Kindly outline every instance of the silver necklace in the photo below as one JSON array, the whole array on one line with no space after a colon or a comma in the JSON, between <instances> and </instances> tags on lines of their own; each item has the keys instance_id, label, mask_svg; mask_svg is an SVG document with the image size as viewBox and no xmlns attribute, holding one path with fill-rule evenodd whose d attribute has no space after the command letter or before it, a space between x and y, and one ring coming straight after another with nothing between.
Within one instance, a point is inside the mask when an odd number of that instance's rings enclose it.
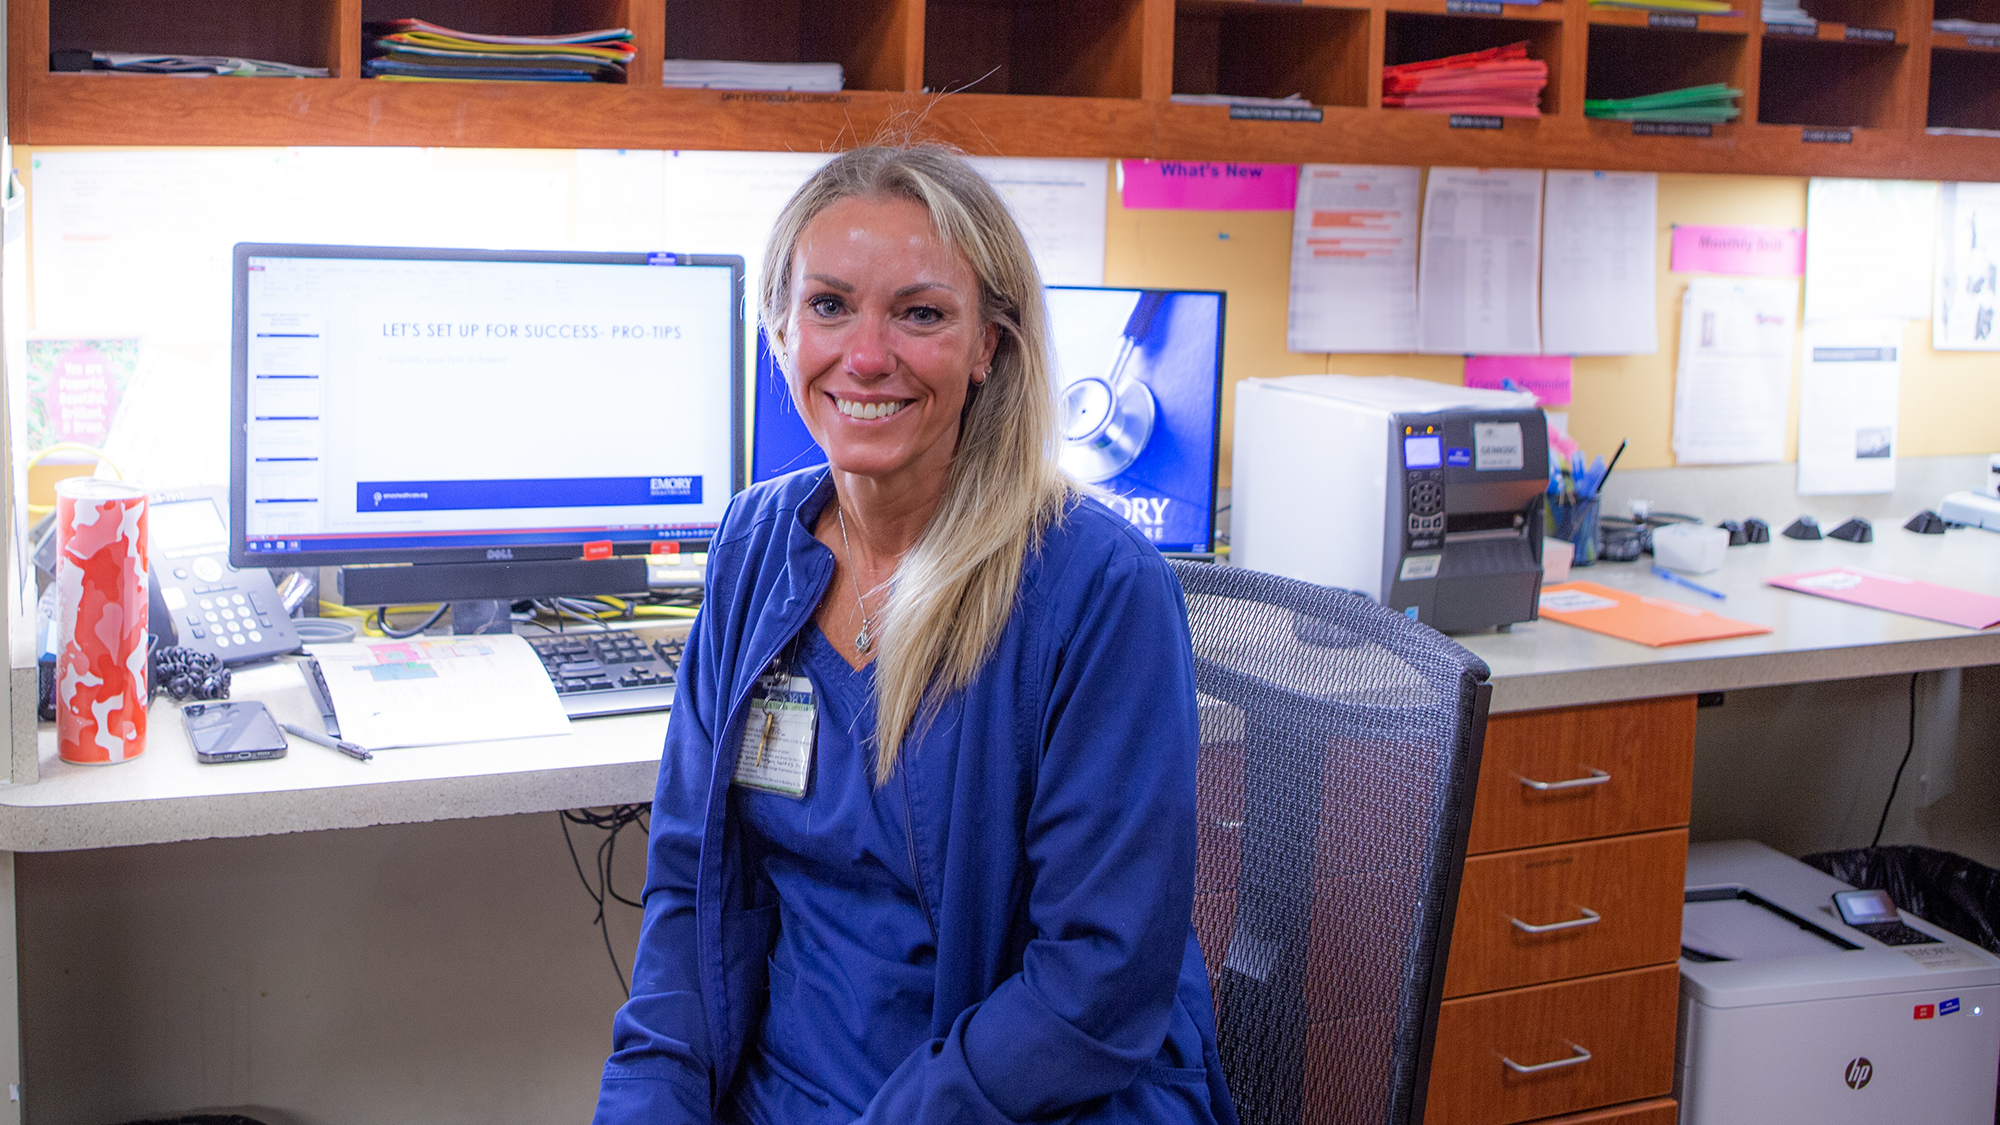
<instances>
[{"instance_id":1,"label":"silver necklace","mask_svg":"<svg viewBox=\"0 0 2000 1125\"><path fill-rule=\"evenodd\" d=\"M836 505L837 522L849 563L850 579L862 620L861 627L855 638L855 646L860 653L867 654L872 650L874 642L872 618L869 613L858 582L858 562L852 549L845 526L843 507Z\"/></svg>"}]
</instances>

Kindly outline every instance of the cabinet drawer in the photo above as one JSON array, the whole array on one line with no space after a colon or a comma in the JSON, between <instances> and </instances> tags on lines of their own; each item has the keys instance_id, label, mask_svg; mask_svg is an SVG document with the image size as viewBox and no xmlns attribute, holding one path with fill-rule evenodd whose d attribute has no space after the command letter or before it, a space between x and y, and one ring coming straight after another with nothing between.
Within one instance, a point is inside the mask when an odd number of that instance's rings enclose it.
<instances>
[{"instance_id":1,"label":"cabinet drawer","mask_svg":"<svg viewBox=\"0 0 2000 1125\"><path fill-rule=\"evenodd\" d=\"M1533 1125L1676 1125L1678 1118L1678 1104L1673 1098L1658 1098L1640 1102L1543 1119Z\"/></svg>"},{"instance_id":2,"label":"cabinet drawer","mask_svg":"<svg viewBox=\"0 0 2000 1125\"><path fill-rule=\"evenodd\" d=\"M1467 860L1459 894L1444 995L1454 997L1674 961L1678 958L1687 846L1685 829L1476 856Z\"/></svg>"},{"instance_id":3,"label":"cabinet drawer","mask_svg":"<svg viewBox=\"0 0 2000 1125\"><path fill-rule=\"evenodd\" d=\"M1679 697L1496 715L1488 722L1468 851L1473 854L1687 825L1689 815L1695 716L1694 697Z\"/></svg>"},{"instance_id":4,"label":"cabinet drawer","mask_svg":"<svg viewBox=\"0 0 2000 1125\"><path fill-rule=\"evenodd\" d=\"M1447 1001L1442 1006L1433 1058L1425 1118L1428 1125L1501 1125L1663 1095L1672 1089L1679 969L1672 964Z\"/></svg>"}]
</instances>

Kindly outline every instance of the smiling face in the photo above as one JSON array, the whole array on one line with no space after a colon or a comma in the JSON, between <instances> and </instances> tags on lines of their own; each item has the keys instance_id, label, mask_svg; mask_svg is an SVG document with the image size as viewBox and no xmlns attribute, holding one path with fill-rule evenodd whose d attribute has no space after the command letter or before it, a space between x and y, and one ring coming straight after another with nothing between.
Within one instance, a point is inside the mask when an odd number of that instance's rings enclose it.
<instances>
[{"instance_id":1,"label":"smiling face","mask_svg":"<svg viewBox=\"0 0 2000 1125\"><path fill-rule=\"evenodd\" d=\"M998 340L998 329L981 318L979 284L967 259L939 236L924 206L904 198L848 197L825 208L805 226L792 259L792 299L786 343L793 388L807 426L835 469L888 486L941 490L957 443L961 413L972 383L983 380Z\"/></svg>"}]
</instances>

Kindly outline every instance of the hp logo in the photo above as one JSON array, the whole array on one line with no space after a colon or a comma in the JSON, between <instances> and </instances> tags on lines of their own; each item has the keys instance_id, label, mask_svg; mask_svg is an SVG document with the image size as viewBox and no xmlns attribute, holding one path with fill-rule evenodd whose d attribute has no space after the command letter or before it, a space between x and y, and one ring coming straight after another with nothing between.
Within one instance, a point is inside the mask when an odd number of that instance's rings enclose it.
<instances>
[{"instance_id":1,"label":"hp logo","mask_svg":"<svg viewBox=\"0 0 2000 1125\"><path fill-rule=\"evenodd\" d=\"M1845 1070L1845 1081L1850 1089L1859 1090L1867 1086L1872 1077L1872 1062L1863 1056L1850 1061Z\"/></svg>"}]
</instances>

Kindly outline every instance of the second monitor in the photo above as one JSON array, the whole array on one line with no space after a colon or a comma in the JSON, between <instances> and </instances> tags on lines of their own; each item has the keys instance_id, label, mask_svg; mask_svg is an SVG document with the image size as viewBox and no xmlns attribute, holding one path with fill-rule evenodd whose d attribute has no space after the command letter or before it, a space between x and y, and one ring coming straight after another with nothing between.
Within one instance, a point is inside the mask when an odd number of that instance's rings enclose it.
<instances>
[{"instance_id":1,"label":"second monitor","mask_svg":"<svg viewBox=\"0 0 2000 1125\"><path fill-rule=\"evenodd\" d=\"M1222 292L1054 286L1046 290L1057 392L1060 461L1073 477L1106 490L1107 502L1163 551L1200 554L1213 550L1225 298ZM754 392L751 476L755 482L826 462L798 414L776 361L760 335Z\"/></svg>"}]
</instances>

